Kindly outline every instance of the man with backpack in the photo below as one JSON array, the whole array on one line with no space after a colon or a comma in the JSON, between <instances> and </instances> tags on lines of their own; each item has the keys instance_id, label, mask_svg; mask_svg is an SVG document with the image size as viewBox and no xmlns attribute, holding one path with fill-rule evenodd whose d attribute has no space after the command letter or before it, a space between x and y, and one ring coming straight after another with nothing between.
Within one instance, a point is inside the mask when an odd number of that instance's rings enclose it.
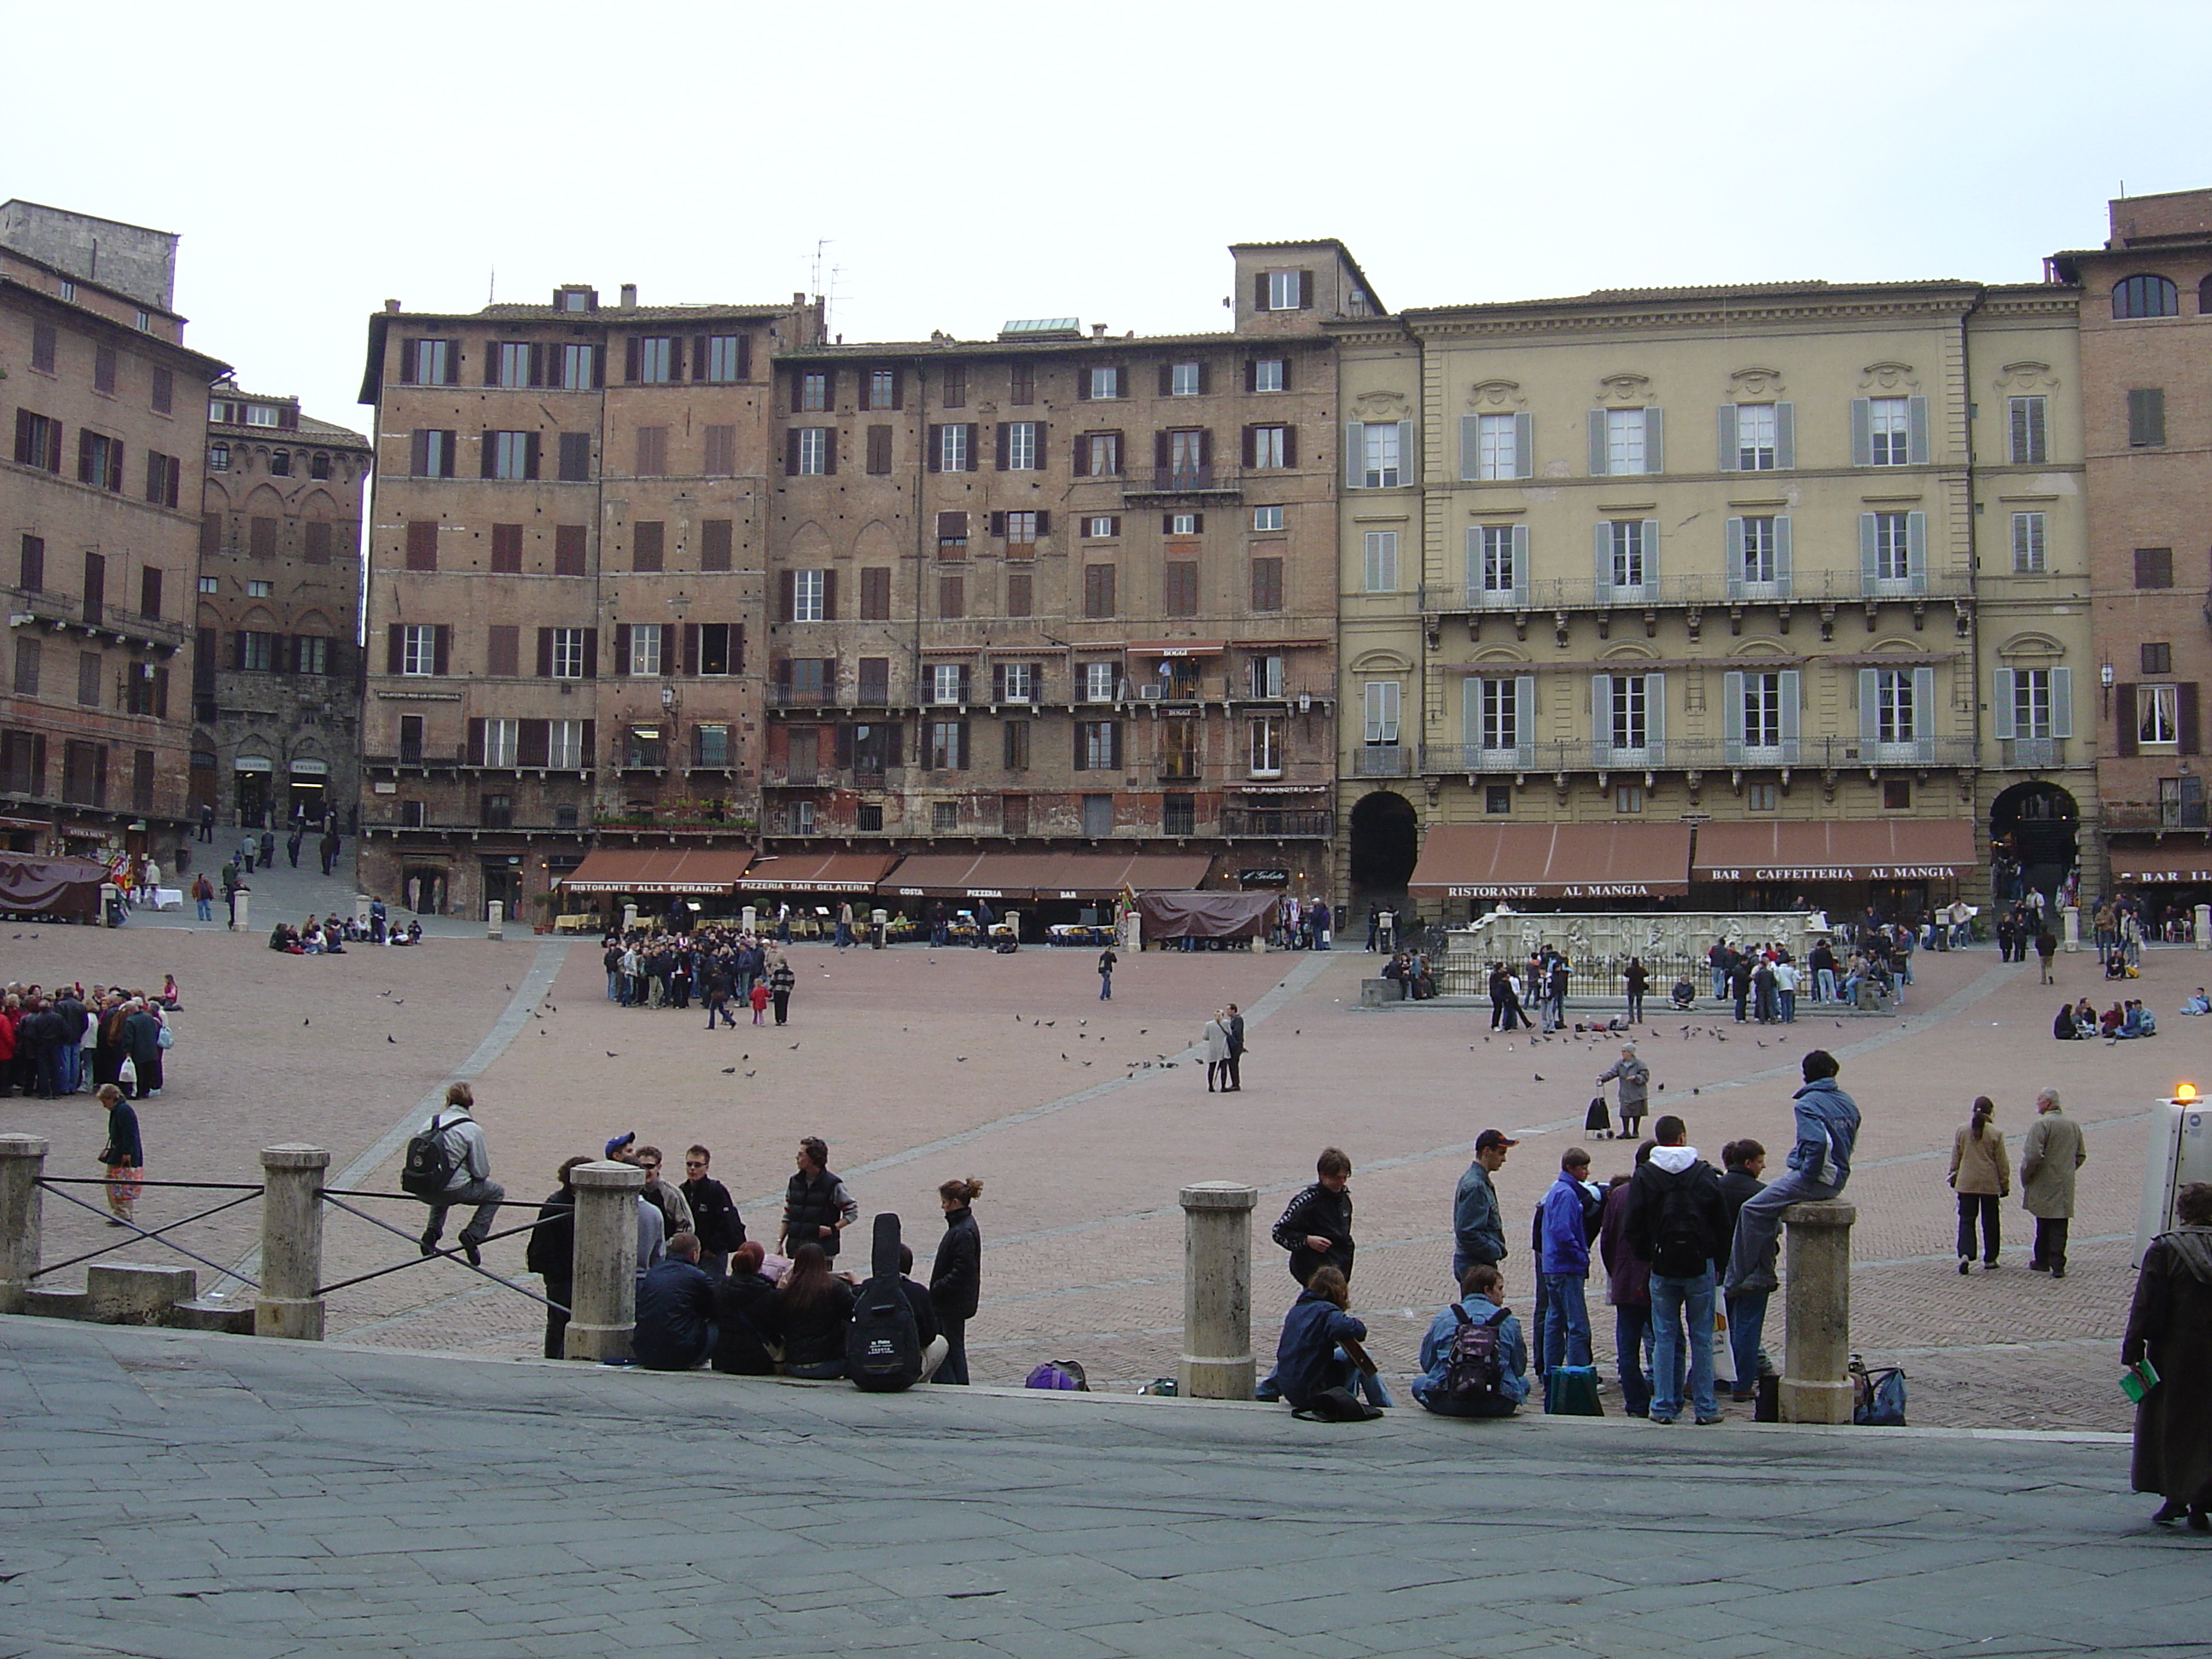
<instances>
[{"instance_id":1,"label":"man with backpack","mask_svg":"<svg viewBox=\"0 0 2212 1659\"><path fill-rule=\"evenodd\" d=\"M1442 1310L1424 1337L1419 1352L1424 1374L1411 1383L1412 1393L1424 1407L1437 1414L1476 1417L1510 1417L1528 1396L1528 1351L1517 1318L1504 1306L1503 1277L1496 1265L1479 1262L1468 1267L1462 1281L1462 1299Z\"/></svg>"},{"instance_id":2,"label":"man with backpack","mask_svg":"<svg viewBox=\"0 0 2212 1659\"><path fill-rule=\"evenodd\" d=\"M1632 1250L1652 1267L1649 1285L1653 1334L1654 1394L1648 1413L1654 1423L1673 1424L1683 1408L1686 1382L1698 1425L1724 1421L1715 1396L1713 1370L1716 1264L1728 1258L1727 1208L1718 1174L1686 1143L1686 1125L1678 1115L1659 1118L1653 1129L1657 1146L1632 1178L1624 1230Z\"/></svg>"},{"instance_id":3,"label":"man with backpack","mask_svg":"<svg viewBox=\"0 0 2212 1659\"><path fill-rule=\"evenodd\" d=\"M448 1210L457 1206L475 1206L475 1215L458 1237L471 1266L481 1265L480 1246L493 1228L505 1192L502 1185L492 1180L484 1133L472 1116L473 1096L467 1084L455 1082L446 1090L444 1106L409 1143L402 1177L403 1188L430 1206L428 1223L420 1242L423 1256L435 1255Z\"/></svg>"}]
</instances>

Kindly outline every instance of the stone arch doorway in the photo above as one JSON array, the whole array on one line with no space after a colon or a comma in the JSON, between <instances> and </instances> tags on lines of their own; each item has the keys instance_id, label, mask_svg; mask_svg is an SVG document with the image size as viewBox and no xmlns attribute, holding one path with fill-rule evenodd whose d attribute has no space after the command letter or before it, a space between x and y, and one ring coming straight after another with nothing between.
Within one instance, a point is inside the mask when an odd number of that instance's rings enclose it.
<instances>
[{"instance_id":1,"label":"stone arch doorway","mask_svg":"<svg viewBox=\"0 0 2212 1659\"><path fill-rule=\"evenodd\" d=\"M1414 807L1404 797L1387 789L1370 792L1355 805L1352 813L1348 870L1350 898L1354 921L1363 918L1367 904L1386 899L1394 903L1401 903L1419 854L1419 823Z\"/></svg>"},{"instance_id":2,"label":"stone arch doorway","mask_svg":"<svg viewBox=\"0 0 2212 1659\"><path fill-rule=\"evenodd\" d=\"M2056 784L2039 780L2022 782L2003 791L1992 804L1989 827L1993 861L2008 860L2014 884L2021 893L2031 887L2051 897L2079 863L2079 810L2071 794ZM2014 896L2001 872L1996 896L2002 902Z\"/></svg>"}]
</instances>

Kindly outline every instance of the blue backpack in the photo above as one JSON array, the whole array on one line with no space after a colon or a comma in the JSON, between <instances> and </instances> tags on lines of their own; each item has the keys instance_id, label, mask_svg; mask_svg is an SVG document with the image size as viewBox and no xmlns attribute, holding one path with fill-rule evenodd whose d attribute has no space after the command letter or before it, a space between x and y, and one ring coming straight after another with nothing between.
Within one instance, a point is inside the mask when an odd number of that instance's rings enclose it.
<instances>
[{"instance_id":1,"label":"blue backpack","mask_svg":"<svg viewBox=\"0 0 2212 1659\"><path fill-rule=\"evenodd\" d=\"M1906 1426L1906 1376L1899 1367L1881 1367L1869 1370L1857 1356L1853 1356L1848 1368L1854 1388L1855 1402L1852 1419L1855 1425L1878 1426Z\"/></svg>"}]
</instances>

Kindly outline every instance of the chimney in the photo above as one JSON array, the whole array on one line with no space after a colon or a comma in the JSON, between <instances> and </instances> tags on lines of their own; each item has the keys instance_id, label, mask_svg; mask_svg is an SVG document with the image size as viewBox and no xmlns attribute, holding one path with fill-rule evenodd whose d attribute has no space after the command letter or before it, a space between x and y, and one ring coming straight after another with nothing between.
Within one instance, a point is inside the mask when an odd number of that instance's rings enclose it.
<instances>
[{"instance_id":1,"label":"chimney","mask_svg":"<svg viewBox=\"0 0 2212 1659\"><path fill-rule=\"evenodd\" d=\"M620 288L620 308L626 310L636 309L638 295L637 284L633 283L623 283Z\"/></svg>"},{"instance_id":2,"label":"chimney","mask_svg":"<svg viewBox=\"0 0 2212 1659\"><path fill-rule=\"evenodd\" d=\"M803 291L794 291L793 297L793 305L797 307L804 307L805 304L805 295Z\"/></svg>"},{"instance_id":3,"label":"chimney","mask_svg":"<svg viewBox=\"0 0 2212 1659\"><path fill-rule=\"evenodd\" d=\"M396 298L387 298L384 302L384 309L386 313L398 314L402 309L402 301Z\"/></svg>"},{"instance_id":4,"label":"chimney","mask_svg":"<svg viewBox=\"0 0 2212 1659\"><path fill-rule=\"evenodd\" d=\"M1093 323L1092 327L1094 339L1103 339L1107 332L1107 325L1103 323Z\"/></svg>"}]
</instances>

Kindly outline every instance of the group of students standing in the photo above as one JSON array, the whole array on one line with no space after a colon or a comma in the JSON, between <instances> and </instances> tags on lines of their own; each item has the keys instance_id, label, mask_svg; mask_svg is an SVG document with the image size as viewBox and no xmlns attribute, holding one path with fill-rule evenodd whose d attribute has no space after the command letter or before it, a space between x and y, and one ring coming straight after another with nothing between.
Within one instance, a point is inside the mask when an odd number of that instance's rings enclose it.
<instances>
[{"instance_id":1,"label":"group of students standing","mask_svg":"<svg viewBox=\"0 0 2212 1659\"><path fill-rule=\"evenodd\" d=\"M773 1005L775 1025L785 1025L797 977L787 957L755 934L708 926L694 933L656 935L641 930L626 936L611 933L603 939L603 966L607 976L607 1000L626 1007L689 1009L696 994L708 1013L708 1029L714 1029L718 1016L726 1028L736 1024L731 1002L750 1007L755 1025L766 1024L766 1011Z\"/></svg>"}]
</instances>

